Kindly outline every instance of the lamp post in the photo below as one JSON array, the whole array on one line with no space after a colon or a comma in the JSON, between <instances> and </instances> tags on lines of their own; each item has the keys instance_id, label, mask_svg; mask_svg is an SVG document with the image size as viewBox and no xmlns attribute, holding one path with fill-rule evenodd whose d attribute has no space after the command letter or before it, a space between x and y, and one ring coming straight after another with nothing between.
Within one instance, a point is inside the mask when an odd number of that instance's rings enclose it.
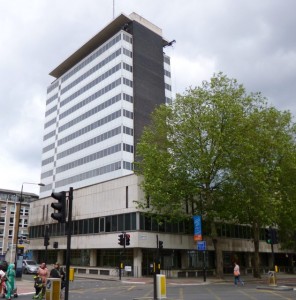
<instances>
[{"instance_id":1,"label":"lamp post","mask_svg":"<svg viewBox=\"0 0 296 300\"><path fill-rule=\"evenodd\" d=\"M26 184L37 185L41 186L45 186L45 184L41 183L35 183L27 182L23 182L22 184L19 202L18 221L18 223L16 227L16 237L14 237L16 247L15 248L15 261L16 277L22 277L22 259L20 260L18 260L18 243L19 231L21 219L21 204L23 201L23 186Z\"/></svg>"}]
</instances>

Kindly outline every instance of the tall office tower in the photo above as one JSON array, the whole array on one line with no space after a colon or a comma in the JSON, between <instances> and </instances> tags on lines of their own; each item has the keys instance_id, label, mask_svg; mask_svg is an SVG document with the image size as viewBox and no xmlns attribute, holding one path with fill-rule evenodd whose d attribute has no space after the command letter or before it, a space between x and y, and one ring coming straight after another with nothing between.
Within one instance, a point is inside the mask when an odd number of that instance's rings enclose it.
<instances>
[{"instance_id":1,"label":"tall office tower","mask_svg":"<svg viewBox=\"0 0 296 300\"><path fill-rule=\"evenodd\" d=\"M40 189L40 199L31 204L30 233L30 245L36 260L40 261L47 257L49 262L59 261L64 262L66 245L65 226L53 220L50 215L53 211L50 204L55 201L51 196L52 192L68 191L71 186L74 190L71 264L78 266L105 267L116 268L122 246L118 244L118 234L123 231L130 232L131 242L124 254L132 268L136 268L138 276L142 274L142 258L152 254L149 251L143 254L141 248L155 248L155 234L151 233L152 228L148 229L148 236L142 237L140 230L145 222L141 213L137 208L136 201L145 198L139 186L139 178L133 173L133 164L138 141L145 125L149 124L151 112L159 105L170 102L172 98L171 92L170 59L164 52L164 47L169 44L162 36L162 30L137 14L133 13L128 16L121 14L58 66L49 74L56 78L47 89L46 109L43 140L41 182L46 185ZM43 241L45 226L49 228L51 244L45 252ZM52 244L59 248L54 252ZM150 269L145 265L146 272Z\"/></svg>"},{"instance_id":2,"label":"tall office tower","mask_svg":"<svg viewBox=\"0 0 296 300\"><path fill-rule=\"evenodd\" d=\"M135 148L144 126L149 123L149 115L156 106L171 100L170 70L169 59L163 52L163 48L168 42L163 39L161 29L134 13L128 17L124 15L119 16L51 72L50 75L56 78L47 90L46 110L43 141L41 181L46 185L42 188L39 197L43 198L50 195L52 191L59 191L67 189L71 186L76 189L132 174Z\"/></svg>"}]
</instances>

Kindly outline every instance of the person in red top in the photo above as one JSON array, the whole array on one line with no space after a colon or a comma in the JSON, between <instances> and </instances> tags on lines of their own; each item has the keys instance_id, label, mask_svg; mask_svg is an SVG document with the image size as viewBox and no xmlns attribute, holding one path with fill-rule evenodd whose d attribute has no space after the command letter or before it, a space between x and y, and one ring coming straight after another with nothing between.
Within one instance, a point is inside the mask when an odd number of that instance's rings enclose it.
<instances>
[{"instance_id":1,"label":"person in red top","mask_svg":"<svg viewBox=\"0 0 296 300\"><path fill-rule=\"evenodd\" d=\"M42 295L45 296L45 292L47 279L49 275L49 272L47 268L45 263L43 261L40 266L37 272L37 273L42 279L43 286L42 291Z\"/></svg>"}]
</instances>

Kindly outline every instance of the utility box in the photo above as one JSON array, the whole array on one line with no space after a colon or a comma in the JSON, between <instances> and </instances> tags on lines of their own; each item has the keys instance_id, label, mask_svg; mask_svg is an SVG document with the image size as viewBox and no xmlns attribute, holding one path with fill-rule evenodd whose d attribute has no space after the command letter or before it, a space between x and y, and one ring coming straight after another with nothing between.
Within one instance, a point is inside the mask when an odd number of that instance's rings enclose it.
<instances>
[{"instance_id":1,"label":"utility box","mask_svg":"<svg viewBox=\"0 0 296 300\"><path fill-rule=\"evenodd\" d=\"M61 292L61 279L59 278L49 278L47 279L46 288L46 292L45 299L48 300L60 300Z\"/></svg>"}]
</instances>

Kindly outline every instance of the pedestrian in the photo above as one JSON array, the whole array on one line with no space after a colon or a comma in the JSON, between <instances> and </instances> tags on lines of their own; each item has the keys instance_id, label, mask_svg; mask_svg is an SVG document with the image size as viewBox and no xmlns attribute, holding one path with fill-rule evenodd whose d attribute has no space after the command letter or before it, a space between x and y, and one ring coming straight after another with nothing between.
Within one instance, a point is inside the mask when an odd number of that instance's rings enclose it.
<instances>
[{"instance_id":1,"label":"pedestrian","mask_svg":"<svg viewBox=\"0 0 296 300\"><path fill-rule=\"evenodd\" d=\"M2 288L4 284L5 286L5 275L6 275L4 271L3 270L2 266L0 266L0 296L2 293Z\"/></svg>"},{"instance_id":2,"label":"pedestrian","mask_svg":"<svg viewBox=\"0 0 296 300\"><path fill-rule=\"evenodd\" d=\"M61 278L61 276L59 268L60 267L58 262L57 261L54 265L53 269L50 271L50 277L53 278Z\"/></svg>"},{"instance_id":3,"label":"pedestrian","mask_svg":"<svg viewBox=\"0 0 296 300\"><path fill-rule=\"evenodd\" d=\"M244 282L241 280L240 275L240 269L239 265L235 262L234 263L234 272L233 270L234 276L234 283L236 287L239 282L242 285L244 285Z\"/></svg>"},{"instance_id":4,"label":"pedestrian","mask_svg":"<svg viewBox=\"0 0 296 300\"><path fill-rule=\"evenodd\" d=\"M37 273L33 278L34 280L35 296L34 294L33 299L42 299L42 290L43 286L42 279Z\"/></svg>"},{"instance_id":5,"label":"pedestrian","mask_svg":"<svg viewBox=\"0 0 296 300\"><path fill-rule=\"evenodd\" d=\"M43 261L40 266L37 272L37 273L42 279L43 288L42 289L42 296L44 297L45 295L47 279L49 274L49 272L47 268L45 263Z\"/></svg>"},{"instance_id":6,"label":"pedestrian","mask_svg":"<svg viewBox=\"0 0 296 300\"><path fill-rule=\"evenodd\" d=\"M15 276L15 269L14 271L15 266L14 263L10 263L12 264L9 264L6 274L7 281L6 282L6 299L11 300L11 298L14 294Z\"/></svg>"}]
</instances>

